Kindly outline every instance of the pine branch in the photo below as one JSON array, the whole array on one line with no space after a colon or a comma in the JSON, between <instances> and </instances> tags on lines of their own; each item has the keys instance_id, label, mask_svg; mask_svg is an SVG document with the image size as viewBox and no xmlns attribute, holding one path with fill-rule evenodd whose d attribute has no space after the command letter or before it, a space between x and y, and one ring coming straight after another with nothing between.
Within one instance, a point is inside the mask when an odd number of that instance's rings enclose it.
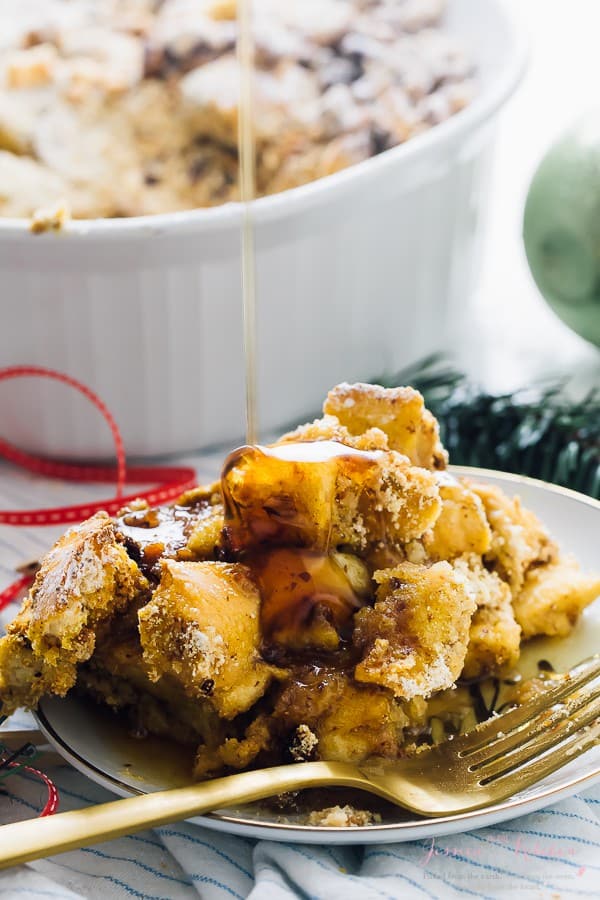
<instances>
[{"instance_id":1,"label":"pine branch","mask_svg":"<svg viewBox=\"0 0 600 900\"><path fill-rule=\"evenodd\" d=\"M440 357L434 355L386 380L387 385L410 384L423 393L427 405L439 420L442 438L453 463L510 471L539 478L583 492L600 499L600 390L592 390L584 399L575 402L567 397L563 382L543 384L510 394L496 395L481 391Z\"/></svg>"}]
</instances>

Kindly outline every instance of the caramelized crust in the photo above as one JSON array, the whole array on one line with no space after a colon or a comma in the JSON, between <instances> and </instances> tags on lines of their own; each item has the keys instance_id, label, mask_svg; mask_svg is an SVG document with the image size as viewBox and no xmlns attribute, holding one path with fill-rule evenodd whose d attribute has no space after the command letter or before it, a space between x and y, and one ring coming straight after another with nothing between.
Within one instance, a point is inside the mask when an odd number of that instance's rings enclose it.
<instances>
[{"instance_id":1,"label":"caramelized crust","mask_svg":"<svg viewBox=\"0 0 600 900\"><path fill-rule=\"evenodd\" d=\"M259 652L260 638L259 623L260 595L245 566L213 562L179 562L167 560L163 564L161 581L150 602L139 611L139 628L144 657L151 681L157 681L166 674L176 679L187 696L194 698L208 697L220 716L229 719L248 709L260 698L275 675L281 675L280 671L264 663Z\"/></svg>"},{"instance_id":2,"label":"caramelized crust","mask_svg":"<svg viewBox=\"0 0 600 900\"><path fill-rule=\"evenodd\" d=\"M33 708L44 693L56 693L62 696L75 682L77 665L91 657L95 646L95 632L99 625L123 610L148 587L148 582L116 538L113 521L104 513L98 513L90 519L67 532L46 556L20 612L7 629L8 635L0 641L0 693L3 715L20 706Z\"/></svg>"},{"instance_id":3,"label":"caramelized crust","mask_svg":"<svg viewBox=\"0 0 600 900\"><path fill-rule=\"evenodd\" d=\"M354 644L362 652L362 661L355 667L356 680L388 687L398 698L428 697L434 692L451 686L459 676L464 663L471 619L476 605L466 577L446 561L424 566L407 562L390 569L376 572L374 578L378 585L375 606L362 608L355 616Z\"/></svg>"}]
</instances>

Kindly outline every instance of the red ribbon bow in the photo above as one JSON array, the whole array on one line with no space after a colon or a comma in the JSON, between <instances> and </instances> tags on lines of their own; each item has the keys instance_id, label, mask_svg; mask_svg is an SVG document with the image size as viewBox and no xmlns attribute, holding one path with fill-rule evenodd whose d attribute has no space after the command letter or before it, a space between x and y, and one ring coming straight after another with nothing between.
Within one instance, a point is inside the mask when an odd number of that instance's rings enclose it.
<instances>
[{"instance_id":1,"label":"red ribbon bow","mask_svg":"<svg viewBox=\"0 0 600 900\"><path fill-rule=\"evenodd\" d=\"M114 498L70 506L46 509L0 511L0 524L16 526L40 526L78 523L101 509L113 515L122 507L139 498L146 500L151 506L169 502L196 485L196 473L192 467L135 466L127 468L124 447L119 429L112 415L104 403L91 389L66 374L36 366L15 366L0 369L0 381L22 377L37 377L53 379L75 389L85 396L102 414L110 429L114 441L117 461L116 467L68 464L42 459L23 451L0 437L0 456L20 467L41 476L69 481L116 483L116 494ZM31 583L32 575L24 575L0 594L0 610L15 598ZM140 492L123 495L125 484L150 483L155 483L156 487Z\"/></svg>"}]
</instances>

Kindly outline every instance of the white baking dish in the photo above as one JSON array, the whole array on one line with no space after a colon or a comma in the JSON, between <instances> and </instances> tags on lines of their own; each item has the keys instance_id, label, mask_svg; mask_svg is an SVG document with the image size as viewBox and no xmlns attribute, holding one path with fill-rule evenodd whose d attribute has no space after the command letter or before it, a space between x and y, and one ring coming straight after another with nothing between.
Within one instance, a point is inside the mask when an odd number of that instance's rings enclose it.
<instances>
[{"instance_id":1,"label":"white baking dish","mask_svg":"<svg viewBox=\"0 0 600 900\"><path fill-rule=\"evenodd\" d=\"M315 411L328 387L341 380L371 379L411 362L424 353L449 347L476 272L487 195L486 182L498 112L519 81L526 56L525 40L501 0L450 0L447 23L476 61L480 83L477 98L464 111L405 144L330 177L255 203L258 304L260 418L264 430L281 426ZM231 204L217 208L141 218L71 222L62 234L31 235L24 220L0 220L0 364L33 364L53 367L80 379L100 394L118 421L131 456L170 454L240 439L244 431L240 264L240 206ZM60 385L22 380L1 385L0 398L1 433L26 449L58 457L104 457L113 453L108 429L81 398Z\"/></svg>"}]
</instances>

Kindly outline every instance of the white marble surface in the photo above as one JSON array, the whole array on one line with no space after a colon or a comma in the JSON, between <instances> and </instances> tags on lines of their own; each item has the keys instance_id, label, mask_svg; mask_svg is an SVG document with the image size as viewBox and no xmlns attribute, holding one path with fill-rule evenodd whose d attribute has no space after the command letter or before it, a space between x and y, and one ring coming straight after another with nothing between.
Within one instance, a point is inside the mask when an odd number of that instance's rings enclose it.
<instances>
[{"instance_id":1,"label":"white marble surface","mask_svg":"<svg viewBox=\"0 0 600 900\"><path fill-rule=\"evenodd\" d=\"M586 110L599 107L600 57L598 50L598 34L600 30L600 3L596 0L507 0L530 33L531 57L526 77L502 116L492 186L492 205L486 237L485 254L479 286L474 296L472 324L460 352L463 364L490 388L509 389L523 385L539 374L568 373L581 386L600 382L600 351L570 331L547 307L529 272L521 235L523 209L528 186L539 161L555 138Z\"/></svg>"}]
</instances>

